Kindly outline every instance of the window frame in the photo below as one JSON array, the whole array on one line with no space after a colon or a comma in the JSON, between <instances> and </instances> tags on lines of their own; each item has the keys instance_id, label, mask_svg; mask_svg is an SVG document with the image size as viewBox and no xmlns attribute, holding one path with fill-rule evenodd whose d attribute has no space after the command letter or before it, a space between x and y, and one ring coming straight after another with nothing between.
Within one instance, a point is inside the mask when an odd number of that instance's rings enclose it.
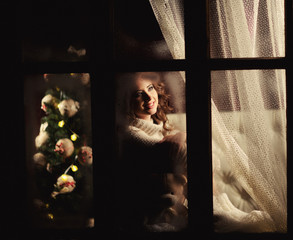
<instances>
[{"instance_id":1,"label":"window frame","mask_svg":"<svg viewBox=\"0 0 293 240\"><path fill-rule=\"evenodd\" d=\"M7 38L11 41L9 45L13 52L7 52L7 58L13 61L7 64L8 69L5 76L13 80L6 83L6 88L13 92L18 103L23 103L23 83L25 74L42 73L52 73L89 72L92 79L91 83L92 109L93 152L94 156L107 156L107 160L102 158L93 162L94 192L94 198L97 206L105 206L95 208L96 224L93 229L79 230L45 230L36 231L27 228L24 217L29 215L25 207L25 201L14 204L16 199L21 199L28 193L25 187L12 193L9 199L15 200L9 206L14 209L12 216L6 216L12 222L15 215L23 218L14 225L9 224L8 231L21 230L23 235L39 237L45 235L63 237L88 238L105 234L113 236L116 232L112 228L115 209L111 208L116 201L109 189L113 188L112 176L111 172L115 162L113 147L115 136L114 126L115 122L115 98L109 99L109 94L115 86L114 79L115 73L121 71L186 71L186 100L188 155L189 223L188 230L174 234L164 233L160 234L154 233L145 235L151 237L155 235L163 238L180 237L191 239L199 235L206 239L289 239L292 231L292 217L289 212L292 206L292 176L288 173L292 172L291 152L292 132L290 123L287 128L287 147L288 211L288 233L284 234L273 233L253 234L232 233L226 234L213 233L212 188L211 117L211 86L210 71L217 70L266 69L286 69L286 87L288 94L292 88L290 81L293 77L293 44L293 9L292 0L285 0L285 22L286 54L284 58L266 59L209 59L208 17L208 1L184 1L185 23L185 40L186 58L182 60L160 60L121 61L113 59L113 37L111 31L111 11L115 0L102 0L99 4L99 11L92 10L91 14L92 26L91 54L88 62L36 62L26 63L21 61L21 39L19 26L20 16L16 22L10 18L8 30L13 29L13 33ZM14 162L8 164L9 174L16 176L7 188L18 186L18 182L25 182L28 175L25 170L24 125L24 108L19 108L14 111L6 106L6 110L10 115L10 119L6 119L5 124L14 130L5 135L9 141L15 141L15 146L8 146L8 151L13 152L17 148ZM287 94L287 123L291 122L291 95ZM10 9L14 16L22 11L11 6ZM104 106L100 105L105 99L109 100ZM103 112L107 112L107 117L100 117ZM191 147L198 143L202 144L197 148ZM97 81L100 79L109 79L106 81ZM99 216L104 217L99 222ZM101 31L101 25L105 26ZM103 198L99 197L102 192ZM195 110L199 114L194 114Z\"/></svg>"},{"instance_id":2,"label":"window frame","mask_svg":"<svg viewBox=\"0 0 293 240\"><path fill-rule=\"evenodd\" d=\"M192 73L192 77L187 74L187 83L198 75L204 77L195 83L203 87L201 88L207 90L208 94L201 93L201 99L208 99L209 110L208 117L209 127L203 130L197 129L203 131L202 136L209 131L209 137L208 141L203 148L199 149L202 156L209 156L209 164L205 163L198 165L198 160L196 166L207 175L212 176L211 155L211 111L210 107L211 103L211 79L210 75L211 71L220 70L230 70L285 69L286 73L286 89L287 93L290 91L290 82L293 72L291 68L293 55L291 43L293 39L292 12L292 0L285 0L285 57L279 58L231 58L227 59L221 58L210 58L209 53L209 0L206 0L205 3L197 4L197 14L190 14L189 8L193 13L192 4L188 2L184 5L188 12L185 27L187 24L186 35L186 53L189 72ZM192 214L197 214L201 216L210 215L196 222L200 225L199 231L204 235L209 231L209 239L284 239L288 239L291 234L291 216L289 213L292 203L292 198L290 197L291 187L290 181L292 177L288 174L292 168L290 147L292 132L290 125L291 101L290 94L287 94L287 149L287 173L288 191L287 195L288 203L288 232L284 234L278 233L239 233L235 232L227 233L217 233L213 232L212 219L212 214L210 211L212 204L211 200L213 196L211 191L207 192L201 201L195 204L202 204L199 213L196 208ZM206 119L202 120L195 118L190 121L190 117L187 118L189 122L193 122L197 121L200 125L204 125ZM192 65L197 63L200 64L200 61L204 61L197 70L192 69ZM195 182L203 181L203 174L195 178ZM197 41L198 47L194 48L194 43L199 36L201 36L202 41ZM212 183L205 178L207 183L203 186L211 188ZM195 22L197 23L196 28L199 29L199 33L194 33ZM197 174L192 167L193 177ZM208 82L205 85L199 81ZM193 88L191 84L186 88ZM194 98L195 94L189 93ZM202 109L202 114L207 110ZM191 129L191 134L196 134ZM190 113L193 109L188 109ZM196 141L196 136L192 142ZM191 102L197 102L192 99ZM208 154L206 149L209 148ZM200 73L195 73L196 70Z\"/></svg>"}]
</instances>

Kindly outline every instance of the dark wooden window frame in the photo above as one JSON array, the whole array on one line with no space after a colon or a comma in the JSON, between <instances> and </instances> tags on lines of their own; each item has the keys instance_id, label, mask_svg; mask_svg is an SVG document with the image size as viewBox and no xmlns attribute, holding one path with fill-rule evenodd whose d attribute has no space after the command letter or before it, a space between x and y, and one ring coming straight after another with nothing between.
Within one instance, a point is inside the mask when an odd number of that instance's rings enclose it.
<instances>
[{"instance_id":1,"label":"dark wooden window frame","mask_svg":"<svg viewBox=\"0 0 293 240\"><path fill-rule=\"evenodd\" d=\"M8 226L6 230L13 232L21 232L20 236L26 237L33 236L38 237L46 235L58 239L84 239L105 234L110 238L117 234L136 239L139 236L116 231L112 224L116 209L111 208L116 200L111 193L113 174L112 170L115 165L115 155L113 149L115 134L114 130L115 108L113 93L115 87L114 76L116 72L125 71L186 71L186 105L188 138L189 214L189 226L186 232L172 233L152 233L143 235L151 238L169 238L192 239L197 238L214 239L289 239L292 235L292 216L290 212L292 208L292 152L291 148L292 140L291 115L292 115L291 96L293 73L293 10L292 0L285 0L286 44L286 54L285 58L264 59L260 58L250 59L209 59L208 21L207 1L192 1L185 0L185 26L186 60L176 60L120 61L113 59L112 54L113 40L111 30L111 10L115 0L103 0L98 3L99 7L91 12L92 24L92 33L91 55L88 62L36 62L26 63L21 61L21 38L18 27L21 19L16 16L21 10L15 10L15 6L9 6L13 15L5 23L9 23L7 41L10 50L6 54L8 61L4 78L9 79L4 86L8 90L8 94L12 93L19 107L23 101L23 82L25 74L51 73L89 72L92 80L92 112L94 153L96 161L94 163L94 195L96 204L95 213L96 225L94 229L88 230L46 230L38 231L27 228L25 217L28 213L25 206L26 188L20 187L13 191L20 183L24 183L27 176L25 169L24 128L24 109L20 107L13 109L7 106L4 108L8 115L4 120L5 127L12 131L4 131L8 141L15 141L14 146L7 146L7 152L15 152L14 157L7 164L7 177L15 176L4 188L9 194L7 202L12 210L7 216ZM211 118L210 99L211 95L210 72L214 70L234 70L238 69L286 69L287 105L287 148L288 206L288 234L275 233L249 234L238 233L218 234L213 232L212 190L211 131ZM7 153L6 158L11 155Z\"/></svg>"}]
</instances>

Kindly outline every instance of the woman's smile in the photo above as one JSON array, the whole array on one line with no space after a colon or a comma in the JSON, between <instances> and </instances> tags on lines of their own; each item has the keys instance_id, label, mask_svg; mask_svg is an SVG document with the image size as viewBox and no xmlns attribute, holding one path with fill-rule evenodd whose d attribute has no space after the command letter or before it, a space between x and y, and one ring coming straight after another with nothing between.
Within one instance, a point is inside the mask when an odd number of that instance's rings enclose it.
<instances>
[{"instance_id":1,"label":"woman's smile","mask_svg":"<svg viewBox=\"0 0 293 240\"><path fill-rule=\"evenodd\" d=\"M153 101L151 101L145 105L144 106L145 108L150 109L154 108L156 105L155 104L155 100Z\"/></svg>"}]
</instances>

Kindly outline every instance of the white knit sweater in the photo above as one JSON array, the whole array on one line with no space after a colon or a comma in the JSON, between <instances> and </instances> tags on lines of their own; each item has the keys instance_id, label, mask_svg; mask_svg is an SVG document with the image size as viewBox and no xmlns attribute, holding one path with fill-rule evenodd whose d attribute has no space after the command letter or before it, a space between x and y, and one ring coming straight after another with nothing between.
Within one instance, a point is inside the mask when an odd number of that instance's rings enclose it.
<instances>
[{"instance_id":1,"label":"white knit sweater","mask_svg":"<svg viewBox=\"0 0 293 240\"><path fill-rule=\"evenodd\" d=\"M134 139L147 145L153 145L161 141L164 137L170 133L163 128L163 123L161 122L160 124L156 124L152 121L143 120L143 119L136 118L128 128L130 136L134 138Z\"/></svg>"}]
</instances>

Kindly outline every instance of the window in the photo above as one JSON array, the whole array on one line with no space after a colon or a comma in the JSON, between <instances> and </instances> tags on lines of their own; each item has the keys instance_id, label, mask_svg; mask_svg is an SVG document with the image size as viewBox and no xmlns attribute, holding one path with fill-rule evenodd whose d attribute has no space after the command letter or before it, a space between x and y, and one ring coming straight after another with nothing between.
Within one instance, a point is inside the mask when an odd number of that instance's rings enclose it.
<instances>
[{"instance_id":1,"label":"window","mask_svg":"<svg viewBox=\"0 0 293 240\"><path fill-rule=\"evenodd\" d=\"M281 69L264 69L251 66L255 69L243 70L211 71L212 139L212 150L214 179L213 200L214 214L217 219L215 223L215 231L220 232L238 231L249 232L287 232L287 155L286 128L287 124L286 115L286 78L285 71ZM261 1L257 2L241 1L209 1L210 44L211 58L229 58L233 59L254 58L275 58L285 56L284 7L284 1ZM225 218L226 223L222 225L221 218ZM237 191L232 193L231 185ZM251 218L255 220L251 227ZM233 210L237 206L238 213ZM250 218L247 223L246 218ZM229 152L233 151L236 155Z\"/></svg>"},{"instance_id":2,"label":"window","mask_svg":"<svg viewBox=\"0 0 293 240\"><path fill-rule=\"evenodd\" d=\"M28 191L28 208L30 213L28 223L32 228L57 229L94 227L93 210L93 175L92 170L93 158L92 145L90 75L87 73L47 74L29 74L24 77L25 150L26 168L30 176L27 181Z\"/></svg>"},{"instance_id":3,"label":"window","mask_svg":"<svg viewBox=\"0 0 293 240\"><path fill-rule=\"evenodd\" d=\"M283 176L290 183L292 170L290 145L291 141L290 112L290 81L293 75L291 67L292 49L289 44L293 42L292 27L292 0L284 0L284 23L279 23L280 31L268 55L264 50L254 55L235 55L229 46L224 50L216 45L220 35L227 36L227 27L220 33L212 31L214 25L227 23L224 12L234 8L219 3L235 4L236 1L211 0L207 1L184 1L184 9L176 9L184 15L184 55L177 55L181 48L180 39L165 40L169 33L161 32L161 26L155 20L160 19L159 12L153 15L149 12L157 8L142 1L128 1L113 0L100 2L98 7L86 1L77 1L61 3L57 1L47 1L43 4L36 3L32 4L25 3L15 6L6 5L11 15L2 24L7 33L3 35L4 45L3 53L6 58L4 76L6 80L3 87L9 96L3 102L4 108L5 160L4 196L8 197L5 203L13 212L5 214L10 234L16 238L25 235L41 238L45 233L48 237L84 239L98 236L102 233L111 234L121 233L131 237L138 235L122 231L118 227L117 213L122 209L115 191L118 173L116 135L116 80L125 73L147 72L164 73L175 73L186 79L185 84L185 107L179 111L186 111L188 192L188 228L171 236L182 237L187 239L202 236L212 239L256 239L290 239L291 215L288 213L288 233L255 233L245 234L241 232L217 233L214 227L215 220L212 183L219 176L213 176L214 159L213 124L214 115L212 96L221 115L228 120L234 119L245 107L240 104L243 97L233 91L238 83L245 84L247 76L254 76L249 81L261 77L267 81L260 82L258 86L263 86L259 92L266 100L264 106L272 115L274 129L280 128L279 122L287 124L285 142L282 146L287 154L287 176ZM90 229L68 229L39 231L29 228L28 220L32 215L26 204L32 190L23 183L32 180L31 170L26 165L26 136L25 111L23 105L25 82L30 81L35 89L34 79L45 79L44 74L52 74L55 78L62 75L72 79L75 74L89 74L91 82L91 97L92 147L95 158L93 162L93 183L95 227ZM252 1L239 0L245 10L243 15L249 24L247 34L252 39L256 19L246 14L252 9L256 11L257 2L282 5L279 0L254 1L255 5L249 5ZM45 40L46 34L43 27L29 32L22 27L22 21L37 24L39 16L43 26L47 24L52 26L49 39ZM58 27L62 27L57 33L67 33L76 41L67 43L66 34L62 38L61 48L55 33ZM137 233L145 236L169 238L170 233ZM287 192L288 210L291 205L291 184L287 185ZM150 17L153 27L142 21L141 16ZM174 1L150 1L160 3L167 8ZM239 122L232 120L231 128L241 129ZM146 31L132 31L141 23ZM56 21L43 20L44 11L49 18L56 18ZM218 16L222 16L220 24L210 20ZM80 24L80 28L65 26L74 22ZM285 113L285 119L274 113L278 111ZM221 11L210 11L216 4ZM279 48L279 42L285 42L285 48ZM34 42L41 44L35 48L30 45ZM150 35L146 34L149 27L154 32ZM17 104L10 104L10 99L15 99ZM251 201L249 207L253 209L255 202ZM179 33L181 37L182 27L178 24ZM132 21L130 15L134 14L137 18ZM273 85L280 86L277 93ZM33 121L39 121L41 116L37 116ZM255 41L256 46L263 42ZM268 78L271 84L266 86ZM125 11L129 13L125 19Z\"/></svg>"},{"instance_id":4,"label":"window","mask_svg":"<svg viewBox=\"0 0 293 240\"><path fill-rule=\"evenodd\" d=\"M21 95L24 108L20 118L23 122L23 159L24 163L22 169L26 177L23 184L25 191L23 216L25 220L23 226L33 230L36 235L40 229L53 233L59 230L69 229L90 232L94 226L93 173L93 147L92 120L91 75L88 68L89 64L90 46L89 38L90 34L89 27L89 6L85 3L77 5L66 5L62 3L41 5L37 4L22 6L24 11L17 22L17 27L20 31L19 47L22 47L19 53L19 80L23 89Z\"/></svg>"},{"instance_id":5,"label":"window","mask_svg":"<svg viewBox=\"0 0 293 240\"><path fill-rule=\"evenodd\" d=\"M211 71L212 104L212 136L214 215L220 219L215 222L215 231L220 232L238 231L249 232L287 232L287 188L286 165L287 156L286 127L287 123L286 116L286 97L285 86L286 78L284 69L276 70L243 70ZM219 86L225 78L226 75L230 82L229 86L224 91ZM221 225L221 217L225 218L225 224ZM229 110L223 110L223 106L229 107ZM251 227L251 218L255 219ZM223 95L230 99L224 99ZM248 215L250 218L247 222Z\"/></svg>"},{"instance_id":6,"label":"window","mask_svg":"<svg viewBox=\"0 0 293 240\"><path fill-rule=\"evenodd\" d=\"M32 5L28 4L23 6L24 15L21 23L22 39L22 60L26 62L66 62L89 61L90 49L91 26L89 14L90 11L89 4L86 0L83 4L77 2L75 3L51 3L49 2L42 4L33 3Z\"/></svg>"},{"instance_id":7,"label":"window","mask_svg":"<svg viewBox=\"0 0 293 240\"><path fill-rule=\"evenodd\" d=\"M187 59L193 60L193 64L198 64L199 68L189 76L189 71L187 71L187 92L192 91L189 87L205 89L210 89L210 95L202 93L200 97L192 96L193 103L201 101L198 99L211 99L210 106L211 115L210 118L202 119L188 116L189 109L187 104L187 116L188 121L198 119L200 126L204 126L205 122L210 120L211 128L211 139L206 139L207 142L211 142L210 148L206 144L206 148L202 148L202 155L196 154L201 157L208 156L208 149L212 150L210 156L213 161L212 166L206 163L197 163L196 166L204 168L213 171L212 183L202 174L191 179L194 183L197 189L204 189L196 181L206 182L205 186L214 185L221 184L215 170L218 166L216 160L221 154L227 159L229 155L229 151L233 149L240 153L240 149L236 150L232 145L222 152L218 152L217 139L219 133L216 128L221 123L217 122L220 118L214 114L217 112L222 115L221 120L230 122L232 128L231 133L236 144L242 141L240 138L245 135L246 130L241 127L249 122L250 115L245 121L239 114L248 114L249 110L249 105L256 109L258 108L257 98L263 98L262 108L267 109L265 112L272 113L278 112L276 118L264 117L262 121L261 113L258 110L258 121L254 121L255 125L259 121L266 125L265 121L269 121L269 119L283 119L282 128L284 132L283 136L289 135L287 129L286 116L286 105L290 103L287 95L286 97L286 91L288 92L286 80L290 76L289 63L290 50L287 48L285 54L284 41L285 36L282 23L278 21L278 26L283 35L279 39L275 38L273 47L265 46L270 40L263 25L259 28L262 35L267 37L260 47L261 51L257 53L255 47L251 51L240 41L253 40L256 45L259 38L249 23L249 4L254 4L254 14L258 3L258 19L254 18L254 25L261 19L261 15L266 13L267 6L271 9L272 5L277 4L282 8L283 4L281 1L238 1L207 1L208 16L207 21L209 31L202 44L200 40L197 42L204 50L200 52L200 47L192 52L193 43L198 38L193 31L195 22L196 23L206 16L200 13L195 17L187 14L185 20L186 24L194 23L187 27L186 36L186 49ZM228 217L224 219L229 227L225 229L224 225L219 225L220 219L217 215L219 206L214 192L220 189L213 189L213 193L209 192L205 192L205 196L210 194L214 195L213 203L196 200L196 206L206 206L199 210L202 215L210 213L208 209L213 205L214 209L214 227L211 223L211 215L201 219L203 223L197 222L206 231L218 231L211 236L216 237L229 238L248 238L255 236L262 238L269 235L277 239L281 236L287 237L286 229L286 218L287 212L286 208L288 196L286 194L287 188L286 184L287 180L286 171L286 159L288 138L284 137L278 145L285 163L281 164L279 176L283 175L283 179L279 182L283 192L278 197L282 198L277 205L282 201L283 207L279 208L279 230L278 232L284 232L286 233L257 234L256 229L249 232L254 232L254 234L245 234L240 232L245 230L245 223L240 221L240 228L233 228L233 221L229 223L229 217L232 217L232 212L229 212ZM234 178L228 172L223 172L226 181L241 181L241 174L237 174ZM256 97L251 101L249 95L242 95L247 87L254 89L250 92L255 92ZM211 81L209 86L207 82L204 84L199 80L195 83L190 83L188 79L198 79L199 75L207 81ZM236 24L227 33L227 25L230 25L235 17L237 18ZM233 199L235 200L231 207L244 202L239 199ZM252 102L242 107L241 103L244 100ZM250 174L252 171L252 163L250 160L248 164ZM241 8L244 23L242 23L240 12L234 15ZM242 196L248 200L247 192L242 191ZM206 134L199 129L197 135L201 133L202 138ZM291 3L286 1L285 5L291 9ZM258 149L263 149L269 145L267 141L262 147ZM197 30L205 26L197 23ZM287 19L285 24L287 30L290 25ZM247 24L243 30L238 24ZM200 63L200 58L206 59L206 62ZM197 199L193 192L189 197ZM236 84L234 80L243 82L243 84ZM276 84L281 84L276 89L272 86ZM188 166L194 171L191 161ZM227 188L227 183L225 183L220 188ZM282 15L282 10L278 12L278 17ZM288 34L286 39L287 45L289 38L290 34ZM253 130L247 124L246 129ZM253 152L253 148L249 147L249 152ZM268 189L273 189L273 185L269 185ZM273 10L267 14L274 15ZM272 129L273 125L269 125L268 129ZM204 107L198 107L204 112ZM251 208L255 202L250 202ZM239 6L230 7L237 3ZM257 135L258 128L253 134ZM205 52L206 48L208 44L208 52ZM233 190L242 190L237 187ZM199 213L194 210L194 215ZM243 37L247 32L247 38ZM253 85L258 84L257 89ZM269 104L272 100L275 104ZM267 134L270 130L264 130ZM233 158L234 164L237 158ZM278 153L274 152L276 158ZM238 40L237 36L242 36ZM240 34L236 31L242 31ZM235 164L240 167L239 163ZM222 233L217 232L226 232L226 234ZM285 18L281 17L281 21ZM274 47L275 51L271 51ZM224 200L220 204L224 204ZM266 208L262 205L262 209ZM285 226L282 230L281 226Z\"/></svg>"},{"instance_id":8,"label":"window","mask_svg":"<svg viewBox=\"0 0 293 240\"><path fill-rule=\"evenodd\" d=\"M116 199L121 199L116 203L119 210L116 215L118 220L117 224L121 229L130 233L138 231L153 232L176 232L185 230L188 225L188 203L187 156L185 96L184 72L169 71L167 72L129 72L116 74L116 107L115 111L116 149L116 158L117 172L114 179L116 187ZM134 203L131 199L136 199Z\"/></svg>"}]
</instances>

